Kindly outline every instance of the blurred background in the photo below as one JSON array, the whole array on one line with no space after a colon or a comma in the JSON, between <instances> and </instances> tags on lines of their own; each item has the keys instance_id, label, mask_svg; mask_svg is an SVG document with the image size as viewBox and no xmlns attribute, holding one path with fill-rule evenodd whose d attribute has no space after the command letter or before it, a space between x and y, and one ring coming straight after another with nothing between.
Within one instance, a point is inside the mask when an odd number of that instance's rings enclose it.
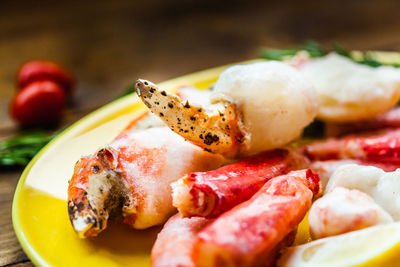
<instances>
[{"instance_id":1,"label":"blurred background","mask_svg":"<svg viewBox=\"0 0 400 267\"><path fill-rule=\"evenodd\" d=\"M179 0L165 1L159 0L137 1L21 1L2 0L0 6L0 140L15 135L19 130L8 114L9 103L15 92L15 79L18 69L26 60L45 59L60 63L73 73L77 81L75 94L60 127L67 125L118 96L139 77L158 82L185 74L216 66L258 57L259 49L263 47L290 48L303 44L308 40L313 40L328 48L335 41L350 49L400 51L400 1L394 0L370 1L366 0L310 1L273 0L269 1ZM0 265L24 263L29 264L28 260L20 249L12 231L11 220L11 200L21 169L0 174L0 212L4 226L0 230L0 259Z\"/></svg>"},{"instance_id":2,"label":"blurred background","mask_svg":"<svg viewBox=\"0 0 400 267\"><path fill-rule=\"evenodd\" d=\"M400 50L400 1L393 0L373 1L364 0L314 1L291 1L287 0L255 1L238 0L234 1L190 0L106 1L12 1L2 0L0 6L0 134L4 136L14 131L14 125L8 115L8 104L15 91L15 76L20 65L30 59L46 59L55 61L66 67L76 76L77 84L73 105L64 122L68 124L97 107L117 96L139 76L156 82L211 67L257 57L260 47L288 48L302 44L307 40L315 40L325 47L336 41L350 49Z\"/></svg>"}]
</instances>

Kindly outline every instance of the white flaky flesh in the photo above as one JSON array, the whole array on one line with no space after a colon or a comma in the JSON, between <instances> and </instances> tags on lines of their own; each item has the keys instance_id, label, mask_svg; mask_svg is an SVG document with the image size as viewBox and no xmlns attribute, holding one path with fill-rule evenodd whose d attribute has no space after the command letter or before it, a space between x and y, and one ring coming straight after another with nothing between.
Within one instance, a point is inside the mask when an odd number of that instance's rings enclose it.
<instances>
[{"instance_id":1,"label":"white flaky flesh","mask_svg":"<svg viewBox=\"0 0 400 267\"><path fill-rule=\"evenodd\" d=\"M350 164L357 164L359 163L355 160L329 160L325 161L313 161L309 166L313 171L317 172L320 178L321 182L321 188L322 192L324 191L327 184L329 180L332 175L339 167Z\"/></svg>"},{"instance_id":2,"label":"white flaky flesh","mask_svg":"<svg viewBox=\"0 0 400 267\"><path fill-rule=\"evenodd\" d=\"M148 113L144 118L140 120L134 125L134 129L146 129L150 128L166 126L164 122L157 116L152 113Z\"/></svg>"},{"instance_id":3,"label":"white flaky flesh","mask_svg":"<svg viewBox=\"0 0 400 267\"><path fill-rule=\"evenodd\" d=\"M184 216L191 217L194 213L198 216L206 216L211 212L215 205L217 200L214 194L207 194L201 190L191 189L193 183L185 176L175 182L171 183L173 204L174 207L177 207L178 211Z\"/></svg>"},{"instance_id":4,"label":"white flaky flesh","mask_svg":"<svg viewBox=\"0 0 400 267\"><path fill-rule=\"evenodd\" d=\"M196 236L199 231L211 221L201 217L183 218L181 214L178 213L170 218L166 223L160 233L158 234L157 239L152 249L151 256L151 267L193 267L195 266L192 259L192 252L193 246L196 240Z\"/></svg>"},{"instance_id":5,"label":"white flaky flesh","mask_svg":"<svg viewBox=\"0 0 400 267\"><path fill-rule=\"evenodd\" d=\"M154 84L145 80L138 80L136 83L136 90L140 98L153 113L161 118L172 130L191 142L208 151L225 155L231 157L236 156L238 145L242 140L242 134L238 127L238 120L235 107L231 102L222 102L204 107L196 105L192 105L189 101L182 102L181 98L165 91L159 88Z\"/></svg>"},{"instance_id":6,"label":"white flaky flesh","mask_svg":"<svg viewBox=\"0 0 400 267\"><path fill-rule=\"evenodd\" d=\"M225 162L225 159L221 156L204 151L200 148L186 141L180 136L173 132L167 127L159 127L143 130L135 130L127 131L110 144L111 147L119 152L119 168L125 184L131 193L130 206L124 208L124 215L128 222L125 222L136 228L141 229L163 223L174 210L172 203L170 183L176 181L186 173L197 171L204 171L216 168ZM126 218L132 215L132 219Z\"/></svg>"},{"instance_id":7,"label":"white flaky flesh","mask_svg":"<svg viewBox=\"0 0 400 267\"><path fill-rule=\"evenodd\" d=\"M337 235L361 229L375 225L380 224L393 222L393 218L381 207L375 203L374 199L368 195L356 189L349 189L341 187L335 187L332 191L326 194L321 198L314 202L309 212L308 219L311 233L314 239L317 239L329 236Z\"/></svg>"},{"instance_id":8,"label":"white flaky flesh","mask_svg":"<svg viewBox=\"0 0 400 267\"><path fill-rule=\"evenodd\" d=\"M337 187L342 187L350 189L356 189L365 193L372 197L374 201L390 214L395 221L400 221L400 169L393 172L386 172L379 168L368 166L363 166L351 164L340 167L334 172L327 185L325 192L328 193L332 191Z\"/></svg>"},{"instance_id":9,"label":"white flaky flesh","mask_svg":"<svg viewBox=\"0 0 400 267\"><path fill-rule=\"evenodd\" d=\"M372 118L396 105L400 96L400 70L393 67L383 66L375 68L353 62L349 59L334 53L332 53L324 57L309 60L299 66L299 70L309 79L313 82L318 93L321 105L318 117L326 121L339 122L349 122Z\"/></svg>"},{"instance_id":10,"label":"white flaky flesh","mask_svg":"<svg viewBox=\"0 0 400 267\"><path fill-rule=\"evenodd\" d=\"M283 63L274 61L269 61L243 65L236 65L225 70L220 76L214 87L211 98L212 102L227 101L234 103L237 108L239 114L242 122L241 128L245 133L245 143L241 147L241 154L246 155L255 154L259 152L280 147L298 138L301 134L305 126L313 121L318 111L319 105L318 96L311 82L295 69Z\"/></svg>"}]
</instances>

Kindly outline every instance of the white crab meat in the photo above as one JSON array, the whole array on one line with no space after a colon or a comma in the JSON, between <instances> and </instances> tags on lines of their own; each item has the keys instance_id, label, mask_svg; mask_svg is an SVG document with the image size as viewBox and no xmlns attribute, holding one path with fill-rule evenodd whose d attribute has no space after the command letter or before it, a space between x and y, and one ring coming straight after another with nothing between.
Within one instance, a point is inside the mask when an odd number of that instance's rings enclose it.
<instances>
[{"instance_id":1,"label":"white crab meat","mask_svg":"<svg viewBox=\"0 0 400 267\"><path fill-rule=\"evenodd\" d=\"M304 127L311 123L318 112L319 104L317 95L312 84L293 68L283 63L274 61L269 61L243 65L239 65L228 68L221 75L216 83L213 91L211 97L213 103L217 102L221 100L231 102L235 104L242 122L241 128L245 135L245 141L241 148L241 154L255 154L262 151L283 146L294 140L300 136Z\"/></svg>"},{"instance_id":2,"label":"white crab meat","mask_svg":"<svg viewBox=\"0 0 400 267\"><path fill-rule=\"evenodd\" d=\"M337 160L317 161L313 161L309 166L313 171L317 172L320 178L322 191L324 191L327 184L330 178L335 171L337 169L341 166L349 164L358 164L357 160L352 160L348 159L350 160Z\"/></svg>"},{"instance_id":3,"label":"white crab meat","mask_svg":"<svg viewBox=\"0 0 400 267\"><path fill-rule=\"evenodd\" d=\"M400 220L400 169L393 172L386 172L379 168L368 166L363 166L350 164L338 168L333 174L328 183L325 192L327 193L332 191L337 187L344 187L350 189L356 189L365 193L372 197L376 203L386 210L393 218L396 222Z\"/></svg>"},{"instance_id":4,"label":"white crab meat","mask_svg":"<svg viewBox=\"0 0 400 267\"><path fill-rule=\"evenodd\" d=\"M321 104L321 108L317 116L325 121L340 122L349 122L372 118L380 113L387 111L397 103L400 97L400 70L393 67L383 66L375 68L356 63L347 58L331 52L330 54L322 58L310 59L298 65L298 69L309 79L313 82L318 93Z\"/></svg>"},{"instance_id":5,"label":"white crab meat","mask_svg":"<svg viewBox=\"0 0 400 267\"><path fill-rule=\"evenodd\" d=\"M314 202L309 212L308 218L309 222L311 235L316 239L334 235L337 235L379 224L388 223L393 222L393 218L368 195L367 194L355 189L349 189L342 187L335 187L332 191L328 193L321 198Z\"/></svg>"}]
</instances>

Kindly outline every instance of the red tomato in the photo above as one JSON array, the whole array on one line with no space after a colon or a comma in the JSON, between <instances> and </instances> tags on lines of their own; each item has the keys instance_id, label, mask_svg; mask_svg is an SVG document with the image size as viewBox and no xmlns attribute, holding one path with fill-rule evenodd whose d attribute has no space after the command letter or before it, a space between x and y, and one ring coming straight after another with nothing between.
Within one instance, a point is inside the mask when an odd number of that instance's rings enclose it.
<instances>
[{"instance_id":1,"label":"red tomato","mask_svg":"<svg viewBox=\"0 0 400 267\"><path fill-rule=\"evenodd\" d=\"M65 92L63 90L58 84L51 81L35 81L23 88L16 96L13 100L10 107L10 112L13 118L22 125L31 126L44 125L48 125L58 121L65 106L66 100Z\"/></svg>"},{"instance_id":2,"label":"red tomato","mask_svg":"<svg viewBox=\"0 0 400 267\"><path fill-rule=\"evenodd\" d=\"M22 66L19 71L17 77L17 82L19 87L23 88L32 82L40 80L49 80L59 84L65 91L70 96L73 86L73 76L66 70L61 66L53 62L49 61L29 61Z\"/></svg>"}]
</instances>

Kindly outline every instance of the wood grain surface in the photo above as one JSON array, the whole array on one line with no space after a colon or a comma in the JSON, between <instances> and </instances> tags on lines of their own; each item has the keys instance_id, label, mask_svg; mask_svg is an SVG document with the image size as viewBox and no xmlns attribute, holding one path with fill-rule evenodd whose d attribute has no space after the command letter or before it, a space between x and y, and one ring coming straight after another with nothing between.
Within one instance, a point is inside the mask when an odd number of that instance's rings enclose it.
<instances>
[{"instance_id":1,"label":"wood grain surface","mask_svg":"<svg viewBox=\"0 0 400 267\"><path fill-rule=\"evenodd\" d=\"M76 76L78 82L73 103L66 113L65 118L60 127L67 125L119 95L124 89L139 77L157 82L210 67L257 57L259 48L263 46L286 48L301 44L307 40L315 40L326 46L336 41L351 49L400 51L400 2L395 0L381 1L356 0L350 1L289 1L285 0L267 1L213 1L209 0L137 1L12 1L0 1L0 140L20 132L8 115L8 104L15 91L15 75L22 62L32 59L47 59L56 61L68 67ZM0 177L0 266L32 266L16 240L11 223L11 206L15 187L22 169L1 170Z\"/></svg>"}]
</instances>

